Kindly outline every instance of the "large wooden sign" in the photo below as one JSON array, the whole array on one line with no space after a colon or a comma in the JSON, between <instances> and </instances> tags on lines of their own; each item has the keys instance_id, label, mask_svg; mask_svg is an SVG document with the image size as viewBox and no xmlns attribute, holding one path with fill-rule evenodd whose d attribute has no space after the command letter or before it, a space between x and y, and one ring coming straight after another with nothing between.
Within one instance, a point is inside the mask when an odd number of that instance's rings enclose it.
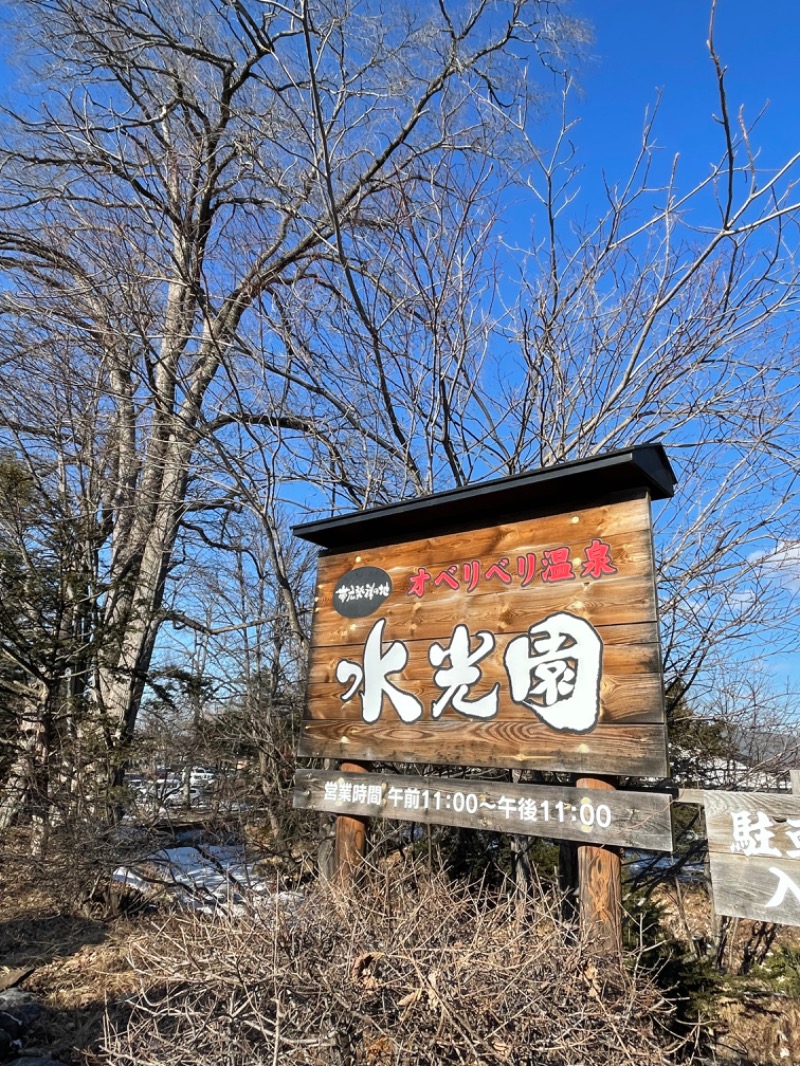
<instances>
[{"instance_id":1,"label":"large wooden sign","mask_svg":"<svg viewBox=\"0 0 800 1066\"><path fill-rule=\"evenodd\" d=\"M294 807L365 817L380 817L431 824L441 824L574 841L657 850L672 850L672 836L669 794L605 791L547 785L541 786L458 778L300 770L295 775Z\"/></svg>"},{"instance_id":2,"label":"large wooden sign","mask_svg":"<svg viewBox=\"0 0 800 1066\"><path fill-rule=\"evenodd\" d=\"M649 447L391 508L296 529L329 549L319 560L306 709L297 754L353 760L560 770L584 773L659 776L667 773L665 725L649 498L671 493L671 472L661 449Z\"/></svg>"},{"instance_id":3,"label":"large wooden sign","mask_svg":"<svg viewBox=\"0 0 800 1066\"><path fill-rule=\"evenodd\" d=\"M756 793L704 791L703 795L707 829L714 908L718 914L800 926L800 796Z\"/></svg>"}]
</instances>

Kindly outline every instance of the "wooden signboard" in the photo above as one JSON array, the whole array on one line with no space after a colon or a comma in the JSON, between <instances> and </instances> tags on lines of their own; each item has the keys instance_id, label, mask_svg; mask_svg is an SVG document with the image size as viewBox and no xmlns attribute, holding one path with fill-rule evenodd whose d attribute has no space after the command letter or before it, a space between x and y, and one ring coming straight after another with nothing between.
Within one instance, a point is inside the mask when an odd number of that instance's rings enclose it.
<instances>
[{"instance_id":1,"label":"wooden signboard","mask_svg":"<svg viewBox=\"0 0 800 1066\"><path fill-rule=\"evenodd\" d=\"M604 791L451 778L300 770L295 775L294 807L362 817L383 817L426 824L441 824L574 841L656 850L672 849L670 796L650 793Z\"/></svg>"},{"instance_id":2,"label":"wooden signboard","mask_svg":"<svg viewBox=\"0 0 800 1066\"><path fill-rule=\"evenodd\" d=\"M673 494L674 474L660 445L643 446L294 528L296 534L322 547L315 599L306 706L298 747L300 757L339 759L338 772L300 770L295 778L294 806L336 812L335 877L347 882L358 867L371 815L575 840L581 927L599 948L618 957L621 949L620 845L671 849L667 797L618 792L606 775L663 776L668 773L650 502ZM575 772L578 788L370 774L372 762L436 764Z\"/></svg>"},{"instance_id":3,"label":"wooden signboard","mask_svg":"<svg viewBox=\"0 0 800 1066\"><path fill-rule=\"evenodd\" d=\"M592 502L549 513L535 493L530 493L532 516L508 520L475 504L473 528L449 533L423 529L414 539L326 552L319 560L306 707L297 754L352 760L559 770L580 773L662 776L667 773L665 720L653 558L649 488L632 488Z\"/></svg>"},{"instance_id":4,"label":"wooden signboard","mask_svg":"<svg viewBox=\"0 0 800 1066\"><path fill-rule=\"evenodd\" d=\"M707 829L714 908L718 914L800 926L800 796L756 793L704 791L703 796Z\"/></svg>"}]
</instances>

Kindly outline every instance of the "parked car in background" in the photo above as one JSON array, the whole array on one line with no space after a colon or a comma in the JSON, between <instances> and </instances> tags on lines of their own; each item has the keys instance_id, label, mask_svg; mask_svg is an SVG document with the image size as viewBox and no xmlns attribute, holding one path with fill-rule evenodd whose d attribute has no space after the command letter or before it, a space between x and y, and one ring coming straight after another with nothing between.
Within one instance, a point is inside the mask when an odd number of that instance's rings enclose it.
<instances>
[{"instance_id":1,"label":"parked car in background","mask_svg":"<svg viewBox=\"0 0 800 1066\"><path fill-rule=\"evenodd\" d=\"M192 808L204 805L207 797L198 788L189 788L188 797L183 785L176 788L171 789L163 796L162 801L163 806L167 808L177 808L187 806L187 797L188 799L188 806Z\"/></svg>"},{"instance_id":2,"label":"parked car in background","mask_svg":"<svg viewBox=\"0 0 800 1066\"><path fill-rule=\"evenodd\" d=\"M195 767L188 770L189 780L190 785L194 787L207 788L212 788L216 781L216 772L209 768ZM184 781L186 776L187 771L184 771Z\"/></svg>"}]
</instances>

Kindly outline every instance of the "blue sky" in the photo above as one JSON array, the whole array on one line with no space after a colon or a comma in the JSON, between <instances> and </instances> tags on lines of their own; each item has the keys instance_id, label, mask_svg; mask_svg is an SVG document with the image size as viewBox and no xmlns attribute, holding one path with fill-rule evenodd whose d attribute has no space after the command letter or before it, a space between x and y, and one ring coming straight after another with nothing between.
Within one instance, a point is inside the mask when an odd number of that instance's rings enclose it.
<instances>
[{"instance_id":1,"label":"blue sky","mask_svg":"<svg viewBox=\"0 0 800 1066\"><path fill-rule=\"evenodd\" d=\"M572 114L581 121L574 138L580 146L584 168L581 183L585 191L599 193L601 173L613 182L626 175L639 144L644 115L660 99L655 141L663 147L666 163L679 154L678 181L684 189L708 172L709 164L721 156L723 144L713 117L720 113L715 73L707 49L709 6L704 0L671 0L659 3L646 0L574 0L570 12L593 23L595 37L588 62L579 73L581 96L573 100ZM800 4L787 0L757 8L744 0L718 0L714 44L726 71L729 109L733 117L742 108L745 121L751 125L763 111L752 140L760 152L760 164L767 169L776 167L800 150L800 79L797 54L800 47ZM769 656L768 670L778 685L787 681L795 688L800 681L800 658L796 653Z\"/></svg>"},{"instance_id":2,"label":"blue sky","mask_svg":"<svg viewBox=\"0 0 800 1066\"><path fill-rule=\"evenodd\" d=\"M679 184L685 188L707 173L710 162L720 158L724 146L713 117L720 112L715 75L706 47L711 0L570 0L565 10L593 26L594 42L577 76L579 93L572 97L571 115L581 122L574 136L581 149L583 191L600 193L602 176L613 182L621 180L628 172L639 145L644 117L660 98L655 140L663 148L665 166L679 154ZM757 13L749 0L718 0L715 33L716 48L726 69L731 114L742 108L749 125L761 114L754 140L765 168L774 167L800 148L800 78L796 70L800 43L800 4L793 0L777 0ZM13 65L13 44L0 33L0 91L22 80ZM544 115L540 130L543 145L557 120L556 109ZM5 0L0 0L0 17L9 9Z\"/></svg>"},{"instance_id":3,"label":"blue sky","mask_svg":"<svg viewBox=\"0 0 800 1066\"><path fill-rule=\"evenodd\" d=\"M638 144L645 108L652 107L661 92L657 140L671 159L678 152L687 177L706 173L708 163L720 154L721 143L711 116L720 113L715 77L706 47L710 5L702 0L575 0L570 10L594 25L595 41L579 81L585 94L574 110L581 121L580 140L591 163L615 176L625 171ZM745 0L718 0L714 43L726 68L731 113L742 105L749 123L768 105L754 141L761 147L764 166L774 166L800 148L800 81L797 56L800 45L800 5L790 0L769 4L759 9Z\"/></svg>"},{"instance_id":4,"label":"blue sky","mask_svg":"<svg viewBox=\"0 0 800 1066\"><path fill-rule=\"evenodd\" d=\"M572 113L581 123L577 136L586 168L584 186L604 173L617 181L627 172L638 146L645 110L652 109L660 95L657 140L668 160L680 153L680 172L687 183L707 172L709 162L721 154L722 143L712 117L720 111L714 73L706 48L710 2L703 0L574 0L566 10L593 25L595 39L578 79L582 96L573 98ZM766 107L755 138L765 167L774 166L800 148L800 78L796 70L800 43L800 5L794 0L778 0L757 11L749 0L718 0L715 35L718 52L726 68L731 112L742 106L749 123ZM12 43L0 36L0 89L16 82ZM543 137L553 118L544 121ZM8 6L0 0L0 17Z\"/></svg>"}]
</instances>

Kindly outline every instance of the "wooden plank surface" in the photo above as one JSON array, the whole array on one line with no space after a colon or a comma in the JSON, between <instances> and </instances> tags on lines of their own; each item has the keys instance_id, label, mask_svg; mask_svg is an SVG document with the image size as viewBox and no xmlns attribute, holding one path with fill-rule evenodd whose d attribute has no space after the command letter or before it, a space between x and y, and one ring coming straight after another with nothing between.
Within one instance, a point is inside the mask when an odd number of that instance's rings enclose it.
<instances>
[{"instance_id":1,"label":"wooden plank surface","mask_svg":"<svg viewBox=\"0 0 800 1066\"><path fill-rule=\"evenodd\" d=\"M615 581L590 583L577 581L567 585L536 588L535 594L528 589L504 589L497 594L482 592L468 596L454 593L427 599L403 600L393 593L376 614L358 619L345 618L330 610L317 609L313 637L315 647L363 643L377 618L386 618L387 632L393 639L429 641L448 639L456 622L466 624L473 633L487 628L497 635L525 633L529 626L549 614L564 610L590 621L596 628L655 622L657 615L653 582L642 576Z\"/></svg>"},{"instance_id":2,"label":"wooden plank surface","mask_svg":"<svg viewBox=\"0 0 800 1066\"><path fill-rule=\"evenodd\" d=\"M600 722L607 724L659 724L663 722L662 703L663 691L658 679L646 676L639 677L613 676L604 671L600 688ZM345 686L334 682L319 684L310 683L307 688L307 715L309 720L362 720L361 700L357 697L342 703L341 695ZM498 711L492 721L531 721L533 712L512 700L504 677L489 674L471 694L471 698L475 699L489 692L497 681L500 686L498 692ZM401 683L403 691L416 697L422 705L425 719L430 719L432 702L443 693L429 682L418 679L407 680L405 672ZM384 707L379 724L380 728L400 720L388 701L384 699ZM448 704L438 720L467 720L470 716L459 713Z\"/></svg>"},{"instance_id":3,"label":"wooden plank surface","mask_svg":"<svg viewBox=\"0 0 800 1066\"><path fill-rule=\"evenodd\" d=\"M600 725L591 732L577 737L559 733L538 721L484 722L457 721L443 718L435 722L425 719L411 725L395 722L376 730L374 725L353 721L305 721L296 752L300 757L326 757L375 761L552 770L574 767L576 772L662 777L667 775L666 730L662 725Z\"/></svg>"},{"instance_id":4,"label":"wooden plank surface","mask_svg":"<svg viewBox=\"0 0 800 1066\"><path fill-rule=\"evenodd\" d=\"M305 714L298 754L374 761L423 762L553 769L604 774L663 774L667 773L663 689L648 495L642 492L633 498L598 507L378 548L324 555L319 563ZM603 648L600 680L584 687L581 706L592 710L571 720L560 700L568 700L569 679L556 697L548 690L554 710L546 715L524 693L524 685L552 615L567 615L566 625L588 633L587 641ZM397 691L411 697L404 721L394 706ZM493 694L485 717L468 709L487 694ZM557 551L568 580L550 580ZM584 669L580 655L567 663L572 679ZM451 658L458 626L467 647ZM526 643L539 626L538 644L527 659ZM383 656L403 664L381 675ZM542 674L530 683L544 692ZM469 679L448 685L447 676ZM374 683L367 701L367 674ZM443 655L447 666L435 677ZM438 646L439 665L430 661ZM513 641L513 658L505 659ZM370 670L366 666L368 637Z\"/></svg>"},{"instance_id":5,"label":"wooden plank surface","mask_svg":"<svg viewBox=\"0 0 800 1066\"><path fill-rule=\"evenodd\" d=\"M578 896L581 932L586 942L606 955L622 960L622 897L621 850L619 846L582 842L577 848ZM616 785L609 780L587 777L576 781L579 790L588 790L587 795L600 791L604 793L603 802L610 807L616 794ZM668 801L663 813L670 822L669 846L660 850L672 850L671 822Z\"/></svg>"},{"instance_id":6,"label":"wooden plank surface","mask_svg":"<svg viewBox=\"0 0 800 1066\"><path fill-rule=\"evenodd\" d=\"M469 532L407 541L398 546L361 549L357 551L322 555L319 562L319 584L324 585L339 568L340 561L346 563L346 570L356 565L386 567L386 560L396 558L400 549L403 555L414 559L414 566L435 567L480 556L496 558L526 552L540 553L567 543L576 550L595 538L630 543L630 549L620 544L621 560L637 554L651 552L650 533L651 526L649 500L645 492L630 500L517 522L491 525ZM486 523L492 523L492 514L485 514Z\"/></svg>"},{"instance_id":7,"label":"wooden plank surface","mask_svg":"<svg viewBox=\"0 0 800 1066\"><path fill-rule=\"evenodd\" d=\"M800 829L800 825L794 826L789 825L790 820L800 821L800 797L789 793L735 792L703 790L703 798L710 851L728 851L733 840L734 815L747 830L756 825L762 825L766 834L773 833L773 839L765 842L779 849L786 840L786 833ZM800 849L800 844L792 846L791 841L787 847ZM738 818L741 812L746 814L748 818ZM764 818L771 824L766 825ZM766 839L760 834L759 839Z\"/></svg>"},{"instance_id":8,"label":"wooden plank surface","mask_svg":"<svg viewBox=\"0 0 800 1066\"><path fill-rule=\"evenodd\" d=\"M663 721L663 689L658 671L660 664L658 645L612 645L604 649L600 691L601 703L600 721L609 722L659 723ZM337 664L348 657L349 650L343 646L318 650L311 662L307 690L307 713L311 719L330 719L334 718L361 719L361 700L357 697L343 703L341 697L345 687L336 678ZM497 720L530 720L532 711L511 700L503 657L510 637L499 640L493 652L480 665L482 677L469 698L477 699L498 686L499 707ZM442 693L433 682L434 669L428 658L429 644L409 640L406 644L410 659L402 672L402 682L398 681L404 691L416 696L429 713L431 703ZM449 706L442 715L446 718L457 717L458 713ZM395 713L387 704L383 713L388 722Z\"/></svg>"},{"instance_id":9,"label":"wooden plank surface","mask_svg":"<svg viewBox=\"0 0 800 1066\"><path fill-rule=\"evenodd\" d=\"M339 885L346 886L356 878L366 852L368 823L368 819L348 812L337 817L335 830L333 878ZM368 773L368 768L358 763L346 762L340 768L340 772L346 773L357 781Z\"/></svg>"},{"instance_id":10,"label":"wooden plank surface","mask_svg":"<svg viewBox=\"0 0 800 1066\"><path fill-rule=\"evenodd\" d=\"M603 661L603 671L610 676L625 677L638 677L656 672L660 666L659 645L654 643L632 642L628 644L606 643L606 636L615 627L606 627L598 631L604 642ZM331 683L342 687L336 678L336 665L351 652L347 645L320 648L309 669L309 684ZM404 642L409 652L408 664L403 668L403 678L411 680L430 680L432 669L428 654L429 646L425 641L406 639ZM494 649L480 664L482 674L487 686L506 677L502 659L511 637L504 635L498 638Z\"/></svg>"},{"instance_id":11,"label":"wooden plank surface","mask_svg":"<svg viewBox=\"0 0 800 1066\"><path fill-rule=\"evenodd\" d=\"M324 556L319 559L313 638L314 646L359 642L366 638L374 614L357 619L343 618L334 608L334 589L341 576L359 567L378 567L388 575L393 585L389 598L379 606L389 626L402 625L402 639L433 639L450 632L454 619L482 628L491 625L495 632L523 632L535 619L552 611L567 610L590 619L595 626L656 620L649 504L645 497L611 506L418 541L384 548ZM615 573L597 577L581 577L586 548L596 539L608 544ZM575 576L568 581L543 582L544 552L568 546ZM524 588L514 564L531 553L536 558L536 576ZM423 568L431 574L422 597L409 595L411 578ZM506 558L510 584L487 577L490 566ZM464 579L462 568L472 560L479 564L479 577L473 590ZM453 590L445 583L435 587L438 574L453 565L459 587Z\"/></svg>"},{"instance_id":12,"label":"wooden plank surface","mask_svg":"<svg viewBox=\"0 0 800 1066\"><path fill-rule=\"evenodd\" d=\"M703 791L707 827L713 899L716 913L757 920L800 925L800 797L787 794Z\"/></svg>"},{"instance_id":13,"label":"wooden plank surface","mask_svg":"<svg viewBox=\"0 0 800 1066\"><path fill-rule=\"evenodd\" d=\"M426 824L442 824L601 844L669 851L672 847L670 796L662 794L615 791L610 793L588 788L571 788L413 775L353 774L338 771L299 770L295 775L294 807L364 817L377 816ZM369 803L370 787L374 798Z\"/></svg>"},{"instance_id":14,"label":"wooden plank surface","mask_svg":"<svg viewBox=\"0 0 800 1066\"><path fill-rule=\"evenodd\" d=\"M759 856L745 857L720 851L710 854L710 867L713 903L716 913L753 920L800 926L800 866L800 862Z\"/></svg>"}]
</instances>

